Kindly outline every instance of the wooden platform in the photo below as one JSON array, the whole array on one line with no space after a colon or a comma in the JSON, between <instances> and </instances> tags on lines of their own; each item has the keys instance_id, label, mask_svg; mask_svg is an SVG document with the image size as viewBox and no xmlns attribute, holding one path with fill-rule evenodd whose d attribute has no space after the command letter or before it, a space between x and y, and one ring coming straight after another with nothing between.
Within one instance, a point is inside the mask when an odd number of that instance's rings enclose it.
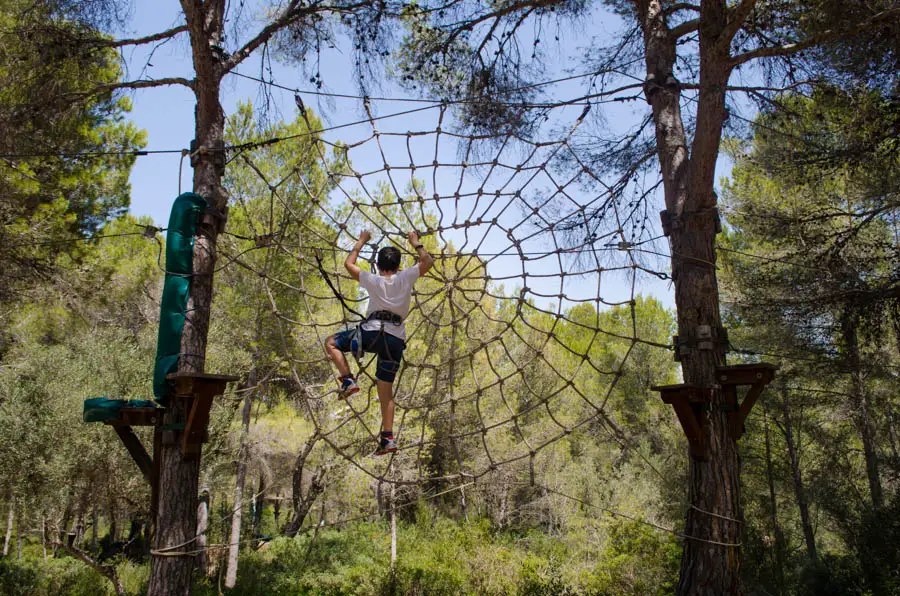
<instances>
[{"instance_id":1,"label":"wooden platform","mask_svg":"<svg viewBox=\"0 0 900 596\"><path fill-rule=\"evenodd\" d=\"M173 382L175 391L171 407L183 407L186 421L183 431L182 442L182 453L185 460L199 457L202 443L206 441L210 409L215 396L223 394L228 382L236 381L240 378L236 376L199 373L174 373L167 375L166 379Z\"/></svg>"},{"instance_id":2,"label":"wooden platform","mask_svg":"<svg viewBox=\"0 0 900 596\"><path fill-rule=\"evenodd\" d=\"M717 380L725 393L727 402L735 407L729 412L729 432L736 441L744 434L744 424L748 415L766 386L774 377L777 366L770 363L758 363L754 364L748 364L724 366L717 369ZM742 402L738 404L737 388L741 386L750 386Z\"/></svg>"},{"instance_id":3,"label":"wooden platform","mask_svg":"<svg viewBox=\"0 0 900 596\"><path fill-rule=\"evenodd\" d=\"M202 443L206 440L210 409L215 396L223 394L227 383L238 380L237 376L199 373L175 373L167 376L167 380L173 382L175 392L170 401L170 408L184 408L184 419L182 443L182 454L185 459L199 458ZM128 452L151 487L152 495L151 510L155 512L158 502L159 455L164 433L163 416L167 409L158 407L124 407L118 410L117 419L106 420L105 424L113 427ZM134 426L150 426L154 427L153 444L152 458L133 430Z\"/></svg>"},{"instance_id":4,"label":"wooden platform","mask_svg":"<svg viewBox=\"0 0 900 596\"><path fill-rule=\"evenodd\" d=\"M677 384L673 385L654 386L650 389L659 392L663 403L672 405L689 443L690 456L704 461L708 459L705 436L705 418L702 414L702 405L709 401L703 397L703 393L699 388L688 384Z\"/></svg>"},{"instance_id":5,"label":"wooden platform","mask_svg":"<svg viewBox=\"0 0 900 596\"><path fill-rule=\"evenodd\" d=\"M689 384L676 384L650 387L654 391L658 391L663 402L672 405L689 443L690 456L705 462L709 457L706 441L706 433L707 417L702 414L713 406L712 401L713 391L720 388L725 397L725 403L717 405L728 412L728 431L736 441L744 434L744 422L767 384L772 380L778 367L769 363L756 363L725 366L716 369L717 388L702 389ZM739 386L749 386L742 402L738 403L738 390Z\"/></svg>"}]
</instances>

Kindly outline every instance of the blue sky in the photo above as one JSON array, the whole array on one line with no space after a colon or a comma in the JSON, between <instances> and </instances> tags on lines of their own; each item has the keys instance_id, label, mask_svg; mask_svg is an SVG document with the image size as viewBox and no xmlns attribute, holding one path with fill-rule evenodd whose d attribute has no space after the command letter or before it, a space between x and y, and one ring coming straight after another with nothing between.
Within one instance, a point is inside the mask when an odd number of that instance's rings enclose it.
<instances>
[{"instance_id":1,"label":"blue sky","mask_svg":"<svg viewBox=\"0 0 900 596\"><path fill-rule=\"evenodd\" d=\"M134 107L130 118L148 134L148 150L187 148L193 136L194 96L186 87L172 86L139 90L132 95ZM147 215L164 227L172 201L179 192L179 154L140 156L132 173L132 214ZM125 52L130 78L192 77L192 67L186 37L159 47L149 59L145 52ZM614 18L598 12L581 25L581 36L563 36L558 49L549 50L545 58L558 65L547 72L547 79L584 71L577 58L593 36L605 36L617 26ZM416 170L416 176L426 181L428 197L435 191L446 196L458 188L464 193L483 185L486 190L506 184L511 189L520 179L507 179L495 174L488 182L479 179L480 174L462 173L458 166ZM527 284L541 293L559 293L559 279L552 276L577 269L571 262L555 260L525 263L517 255L498 258L490 264L490 275L545 274L550 277ZM376 142L370 139L350 154L356 171L371 172L382 169L385 161L395 168L408 165L409 157L404 137L384 137L385 157L381 155ZM180 4L175 0L136 3L129 36L143 36L180 24ZM338 49L323 56L322 73L326 90L337 93L357 94L349 56ZM360 100L354 99L334 99L322 102L304 95L306 105L314 109L328 127L366 119ZM427 131L437 127L439 110L434 108L411 115L379 121L377 125L381 132ZM227 115L233 113L238 101L258 101L261 97L260 84L230 75L223 85L222 103ZM608 123L623 128L632 125L647 106L642 102L601 105ZM304 90L315 90L297 67L273 62L272 76L279 84ZM605 274L599 293L609 301L627 300L632 286L625 276ZM652 276L640 275L637 291L655 296L670 308L674 306L671 285ZM371 137L373 124L366 122L326 134L325 139L351 143ZM429 164L435 151L435 135L414 138L411 145L416 165ZM587 297L597 294L597 279L593 276L566 281L564 291L572 296ZM278 112L288 120L295 116L293 93L276 90L270 95ZM454 203L441 205L445 227L466 219L466 200ZM577 106L554 111L555 135L575 121L583 108ZM459 164L459 147L444 135L440 141L439 158L442 163ZM422 106L398 101L375 101L372 108L379 116ZM480 248L481 252L500 252L509 247L508 238L492 230ZM584 91L582 79L554 85L551 92L557 97L576 96ZM388 82L372 93L386 97L411 97L410 92ZM259 76L261 68L260 56L253 56L237 69L244 74ZM590 201L603 191L571 187L575 201ZM181 191L190 190L192 171L186 159L181 174ZM443 238L457 246L465 245L463 232L447 230ZM539 194L555 183L542 179L531 182L527 190ZM408 172L390 174L401 191L410 178ZM525 240L522 245L536 251L552 249L552 245ZM381 172L366 178L366 187L371 189L386 176ZM666 262L649 257L650 267L665 271ZM499 160L514 164L514 154L504 154ZM247 22L244 33L245 39L257 26ZM656 249L666 252L665 243L657 243ZM445 116L444 126L453 122L450 115ZM500 217L511 218L509 210ZM658 226L655 215L650 220Z\"/></svg>"}]
</instances>

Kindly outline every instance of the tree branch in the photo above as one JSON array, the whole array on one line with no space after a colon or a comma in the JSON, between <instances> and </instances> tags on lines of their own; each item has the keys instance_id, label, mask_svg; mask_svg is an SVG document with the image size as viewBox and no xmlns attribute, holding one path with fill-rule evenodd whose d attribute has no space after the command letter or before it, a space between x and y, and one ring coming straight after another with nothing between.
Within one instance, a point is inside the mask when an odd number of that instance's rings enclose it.
<instances>
[{"instance_id":1,"label":"tree branch","mask_svg":"<svg viewBox=\"0 0 900 596\"><path fill-rule=\"evenodd\" d=\"M757 3L757 0L741 0L740 3L729 10L727 25L721 35L720 42L726 46L730 44L734 37L740 29Z\"/></svg>"},{"instance_id":2,"label":"tree branch","mask_svg":"<svg viewBox=\"0 0 900 596\"><path fill-rule=\"evenodd\" d=\"M673 5L666 8L664 12L665 16L667 17L681 10L689 10L700 13L700 6L688 3L677 3Z\"/></svg>"},{"instance_id":3,"label":"tree branch","mask_svg":"<svg viewBox=\"0 0 900 596\"><path fill-rule=\"evenodd\" d=\"M302 4L301 0L292 0L280 16L265 27L253 38L228 58L223 65L224 72L228 72L237 66L256 49L268 41L281 29L297 21L303 16L314 13L318 8L314 4L304 9L298 9Z\"/></svg>"},{"instance_id":4,"label":"tree branch","mask_svg":"<svg viewBox=\"0 0 900 596\"><path fill-rule=\"evenodd\" d=\"M88 92L75 94L71 94L80 97L87 97L101 94L107 92L123 89L136 89L158 87L172 85L183 85L193 90L194 85L194 81L179 77L168 77L170 78L150 79L146 79L120 82L96 87Z\"/></svg>"},{"instance_id":5,"label":"tree branch","mask_svg":"<svg viewBox=\"0 0 900 596\"><path fill-rule=\"evenodd\" d=\"M882 12L857 26L846 30L835 30L827 31L821 35L796 43L779 46L758 48L736 56L731 61L732 68L757 58L785 56L793 54L827 42L851 36L867 30L885 21L900 15L900 8L894 8Z\"/></svg>"},{"instance_id":6,"label":"tree branch","mask_svg":"<svg viewBox=\"0 0 900 596\"><path fill-rule=\"evenodd\" d=\"M87 565L111 581L118 596L125 596L126 592L118 577L114 566L104 565L99 563L80 550L70 546L64 541L51 541L51 546L63 549L69 554Z\"/></svg>"},{"instance_id":7,"label":"tree branch","mask_svg":"<svg viewBox=\"0 0 900 596\"><path fill-rule=\"evenodd\" d=\"M91 44L102 48L103 47L117 48L132 45L141 45L161 40L168 39L188 30L187 24L141 38L113 40L99 40Z\"/></svg>"},{"instance_id":8,"label":"tree branch","mask_svg":"<svg viewBox=\"0 0 900 596\"><path fill-rule=\"evenodd\" d=\"M698 18L686 21L670 29L671 35L676 39L697 31L699 29L700 19Z\"/></svg>"}]
</instances>

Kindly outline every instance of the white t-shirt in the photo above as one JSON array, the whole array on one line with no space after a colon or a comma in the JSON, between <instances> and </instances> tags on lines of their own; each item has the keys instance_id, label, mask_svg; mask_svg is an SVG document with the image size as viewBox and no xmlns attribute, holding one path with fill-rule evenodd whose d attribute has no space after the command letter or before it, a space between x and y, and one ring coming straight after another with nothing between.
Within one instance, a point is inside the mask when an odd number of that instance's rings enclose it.
<instances>
[{"instance_id":1,"label":"white t-shirt","mask_svg":"<svg viewBox=\"0 0 900 596\"><path fill-rule=\"evenodd\" d=\"M360 270L359 285L368 292L369 299L366 312L366 316L378 311L388 311L399 316L405 321L398 325L387 321L370 320L363 323L362 328L366 330L380 330L383 324L385 332L406 341L405 320L409 313L413 286L420 273L418 263L387 278L380 275L375 275L368 271Z\"/></svg>"}]
</instances>

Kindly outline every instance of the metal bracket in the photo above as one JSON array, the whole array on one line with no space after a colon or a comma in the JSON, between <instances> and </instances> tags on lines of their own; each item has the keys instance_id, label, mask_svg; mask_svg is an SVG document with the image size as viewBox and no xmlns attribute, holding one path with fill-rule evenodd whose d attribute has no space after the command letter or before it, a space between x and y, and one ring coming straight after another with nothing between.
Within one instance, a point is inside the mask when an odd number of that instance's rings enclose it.
<instances>
[{"instance_id":1,"label":"metal bracket","mask_svg":"<svg viewBox=\"0 0 900 596\"><path fill-rule=\"evenodd\" d=\"M699 351L712 351L716 349L723 355L727 354L730 349L730 342L728 338L728 333L725 327L719 325L715 338L713 338L711 326L707 325L699 325L694 330L691 336L685 337L677 335L673 337L674 358L676 362L681 362L683 356L689 355L691 351L695 349Z\"/></svg>"},{"instance_id":2,"label":"metal bracket","mask_svg":"<svg viewBox=\"0 0 900 596\"><path fill-rule=\"evenodd\" d=\"M200 146L195 138L190 143L190 163L192 167L196 167L199 163L202 155L211 155L213 163L218 171L224 172L227 160L224 140L217 141L211 146Z\"/></svg>"},{"instance_id":3,"label":"metal bracket","mask_svg":"<svg viewBox=\"0 0 900 596\"><path fill-rule=\"evenodd\" d=\"M684 212L678 216L674 216L667 210L659 211L662 231L664 236L670 236L673 229L678 229L684 227L684 220L689 217L694 216L708 214L712 214L714 224L715 234L719 234L722 230L720 214L718 208L712 208L699 211L689 212Z\"/></svg>"}]
</instances>

